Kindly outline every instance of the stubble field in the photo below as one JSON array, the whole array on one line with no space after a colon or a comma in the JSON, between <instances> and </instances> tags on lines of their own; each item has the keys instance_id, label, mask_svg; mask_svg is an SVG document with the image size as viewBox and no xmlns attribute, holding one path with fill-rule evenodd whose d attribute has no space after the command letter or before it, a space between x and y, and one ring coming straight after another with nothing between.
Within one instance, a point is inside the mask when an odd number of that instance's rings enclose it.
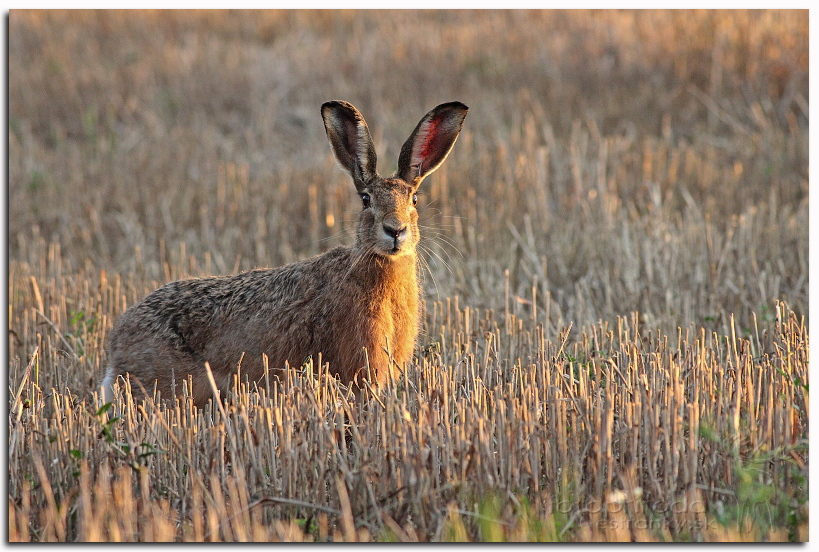
<instances>
[{"instance_id":1,"label":"stubble field","mask_svg":"<svg viewBox=\"0 0 819 552\"><path fill-rule=\"evenodd\" d=\"M9 16L9 395L9 539L13 541L140 540L808 540L808 11L401 12L12 12ZM447 161L419 190L424 314L413 362L365 405L315 363L272 373L258 389L243 383L225 403L197 410L187 402L125 401L99 410L93 396L105 366L104 337L123 310L169 280L286 264L352 241L360 201L329 151L318 107L329 99L346 99L359 108L371 127L382 174L393 171L401 144L421 116L438 103L459 99L471 108L462 133Z\"/></svg>"}]
</instances>

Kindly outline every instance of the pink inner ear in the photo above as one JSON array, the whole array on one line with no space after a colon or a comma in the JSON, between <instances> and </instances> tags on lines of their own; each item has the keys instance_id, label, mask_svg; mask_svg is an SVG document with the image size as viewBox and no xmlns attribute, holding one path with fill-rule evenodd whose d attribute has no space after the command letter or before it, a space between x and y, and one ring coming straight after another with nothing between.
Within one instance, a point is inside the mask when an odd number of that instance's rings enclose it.
<instances>
[{"instance_id":1,"label":"pink inner ear","mask_svg":"<svg viewBox=\"0 0 819 552\"><path fill-rule=\"evenodd\" d=\"M434 151L433 143L437 136L438 132L438 128L441 122L442 117L440 117L430 119L426 129L426 135L419 150L420 161L426 160Z\"/></svg>"}]
</instances>

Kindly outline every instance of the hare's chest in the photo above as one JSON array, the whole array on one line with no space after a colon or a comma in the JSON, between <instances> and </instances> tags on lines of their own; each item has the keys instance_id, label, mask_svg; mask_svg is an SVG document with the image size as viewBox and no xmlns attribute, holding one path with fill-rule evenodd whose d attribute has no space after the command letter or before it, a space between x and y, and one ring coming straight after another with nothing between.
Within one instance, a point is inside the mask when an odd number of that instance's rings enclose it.
<instances>
[{"instance_id":1,"label":"hare's chest","mask_svg":"<svg viewBox=\"0 0 819 552\"><path fill-rule=\"evenodd\" d=\"M411 357L418 331L418 317L419 317L417 288L404 288L400 294L393 296L388 304L384 307L386 311L385 316L387 320L383 332L388 335L393 356L401 364L407 362Z\"/></svg>"}]
</instances>

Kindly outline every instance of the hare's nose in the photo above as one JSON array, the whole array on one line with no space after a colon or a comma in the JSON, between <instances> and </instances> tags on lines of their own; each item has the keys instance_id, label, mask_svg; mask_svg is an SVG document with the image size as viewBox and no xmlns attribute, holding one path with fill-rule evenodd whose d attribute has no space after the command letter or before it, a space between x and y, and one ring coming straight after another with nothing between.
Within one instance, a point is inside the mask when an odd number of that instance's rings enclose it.
<instances>
[{"instance_id":1,"label":"hare's nose","mask_svg":"<svg viewBox=\"0 0 819 552\"><path fill-rule=\"evenodd\" d=\"M405 224L397 228L392 226L385 223L383 226L384 231L388 236L394 240L398 240L406 231L407 225Z\"/></svg>"}]
</instances>

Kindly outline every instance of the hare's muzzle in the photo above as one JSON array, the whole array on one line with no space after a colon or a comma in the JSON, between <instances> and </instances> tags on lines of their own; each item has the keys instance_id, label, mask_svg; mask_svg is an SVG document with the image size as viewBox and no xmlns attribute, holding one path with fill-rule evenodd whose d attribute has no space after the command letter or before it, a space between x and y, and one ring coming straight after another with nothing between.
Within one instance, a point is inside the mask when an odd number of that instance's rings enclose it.
<instances>
[{"instance_id":1,"label":"hare's muzzle","mask_svg":"<svg viewBox=\"0 0 819 552\"><path fill-rule=\"evenodd\" d=\"M411 232L410 225L406 222L399 219L394 215L385 218L382 222L381 248L385 254L393 255L402 251L410 238Z\"/></svg>"},{"instance_id":2,"label":"hare's muzzle","mask_svg":"<svg viewBox=\"0 0 819 552\"><path fill-rule=\"evenodd\" d=\"M408 224L397 228L387 224L383 224L383 230L385 235L388 240L392 240L392 251L396 252L400 249L402 244L406 241L406 237L408 233Z\"/></svg>"},{"instance_id":3,"label":"hare's muzzle","mask_svg":"<svg viewBox=\"0 0 819 552\"><path fill-rule=\"evenodd\" d=\"M402 238L408 227L407 224L397 228L395 228L384 223L383 227L384 231L388 237L397 241Z\"/></svg>"}]
</instances>

